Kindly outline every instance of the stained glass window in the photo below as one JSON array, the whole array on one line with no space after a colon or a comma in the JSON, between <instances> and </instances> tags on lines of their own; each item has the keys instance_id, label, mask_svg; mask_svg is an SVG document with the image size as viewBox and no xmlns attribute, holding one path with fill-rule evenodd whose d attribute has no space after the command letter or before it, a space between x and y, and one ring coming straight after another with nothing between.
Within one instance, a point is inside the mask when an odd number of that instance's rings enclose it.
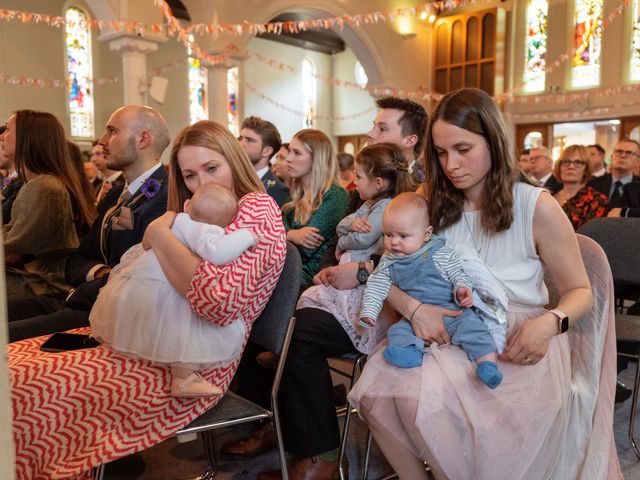
<instances>
[{"instance_id":1,"label":"stained glass window","mask_svg":"<svg viewBox=\"0 0 640 480\"><path fill-rule=\"evenodd\" d=\"M228 120L228 128L234 135L239 136L238 100L239 81L238 74L238 67L234 67L227 70L227 82L228 102L227 106Z\"/></svg>"},{"instance_id":2,"label":"stained glass window","mask_svg":"<svg viewBox=\"0 0 640 480\"><path fill-rule=\"evenodd\" d=\"M536 92L545 90L545 60L547 48L547 24L548 0L529 0L527 8L526 62L523 81L524 81L524 92Z\"/></svg>"},{"instance_id":3,"label":"stained glass window","mask_svg":"<svg viewBox=\"0 0 640 480\"><path fill-rule=\"evenodd\" d=\"M600 85L600 67L603 0L576 0L574 20L574 46L576 50L572 64L572 87L588 87Z\"/></svg>"},{"instance_id":4,"label":"stained glass window","mask_svg":"<svg viewBox=\"0 0 640 480\"><path fill-rule=\"evenodd\" d=\"M632 23L633 21L632 30L631 54L630 77L630 81L640 81L640 0L634 0L632 7Z\"/></svg>"},{"instance_id":5,"label":"stained glass window","mask_svg":"<svg viewBox=\"0 0 640 480\"><path fill-rule=\"evenodd\" d=\"M303 110L304 115L303 122L303 128L312 128L315 126L316 106L316 87L315 70L314 66L310 60L304 59L302 63L301 76L302 74L302 88Z\"/></svg>"},{"instance_id":6,"label":"stained glass window","mask_svg":"<svg viewBox=\"0 0 640 480\"><path fill-rule=\"evenodd\" d=\"M76 7L70 7L65 13L66 66L67 76L67 87L71 136L81 138L94 138L94 106L92 76L92 59L89 17L84 11Z\"/></svg>"},{"instance_id":7,"label":"stained glass window","mask_svg":"<svg viewBox=\"0 0 640 480\"><path fill-rule=\"evenodd\" d=\"M189 104L190 120L191 124L208 118L207 111L206 89L207 83L207 73L205 68L201 66L199 59L192 56L192 51L189 44L188 50L189 94ZM193 36L189 35L189 42L194 42Z\"/></svg>"}]
</instances>

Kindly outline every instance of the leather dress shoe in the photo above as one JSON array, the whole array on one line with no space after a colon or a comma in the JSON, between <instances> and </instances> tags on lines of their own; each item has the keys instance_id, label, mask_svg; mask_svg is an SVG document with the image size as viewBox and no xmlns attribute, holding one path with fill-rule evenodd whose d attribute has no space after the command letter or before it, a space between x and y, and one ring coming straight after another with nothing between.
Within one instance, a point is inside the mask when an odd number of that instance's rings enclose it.
<instances>
[{"instance_id":1,"label":"leather dress shoe","mask_svg":"<svg viewBox=\"0 0 640 480\"><path fill-rule=\"evenodd\" d=\"M277 446L277 439L274 424L270 421L265 423L248 438L243 440L228 443L222 446L221 452L225 454L244 456L255 456L260 454Z\"/></svg>"},{"instance_id":2,"label":"leather dress shoe","mask_svg":"<svg viewBox=\"0 0 640 480\"><path fill-rule=\"evenodd\" d=\"M338 464L338 460L330 462L326 462L315 456L300 459L288 466L288 474L290 480L340 480ZM282 480L282 471L278 471L266 472L259 475L258 480ZM348 479L348 462L346 458L343 461L345 475Z\"/></svg>"},{"instance_id":3,"label":"leather dress shoe","mask_svg":"<svg viewBox=\"0 0 640 480\"><path fill-rule=\"evenodd\" d=\"M615 403L622 403L626 401L632 394L632 390L627 387L626 385L619 381L617 381L616 386L615 399Z\"/></svg>"}]
</instances>

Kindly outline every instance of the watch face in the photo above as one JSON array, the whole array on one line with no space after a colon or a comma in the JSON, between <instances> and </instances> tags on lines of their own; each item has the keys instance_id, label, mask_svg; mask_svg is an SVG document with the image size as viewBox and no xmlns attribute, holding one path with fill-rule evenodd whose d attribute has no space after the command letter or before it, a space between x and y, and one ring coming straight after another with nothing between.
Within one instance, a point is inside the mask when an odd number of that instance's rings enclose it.
<instances>
[{"instance_id":1,"label":"watch face","mask_svg":"<svg viewBox=\"0 0 640 480\"><path fill-rule=\"evenodd\" d=\"M369 275L368 270L364 267L360 267L357 272L356 279L361 283L365 283L367 280Z\"/></svg>"}]
</instances>

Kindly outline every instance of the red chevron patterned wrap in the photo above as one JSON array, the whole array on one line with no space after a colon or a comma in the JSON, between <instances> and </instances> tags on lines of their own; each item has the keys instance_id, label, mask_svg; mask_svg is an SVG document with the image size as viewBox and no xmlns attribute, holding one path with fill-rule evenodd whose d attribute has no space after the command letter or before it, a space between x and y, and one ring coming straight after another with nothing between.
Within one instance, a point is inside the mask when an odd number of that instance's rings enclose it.
<instances>
[{"instance_id":1,"label":"red chevron patterned wrap","mask_svg":"<svg viewBox=\"0 0 640 480\"><path fill-rule=\"evenodd\" d=\"M168 368L121 356L103 347L59 353L43 353L39 348L46 336L9 344L9 352L17 473L17 479L65 478L83 475L93 467L147 448L171 436L217 402L218 398L196 399L177 399L169 396L170 377ZM256 233L261 239L256 250L245 252L239 259L225 266L214 266L203 260L190 285L188 297L194 311L207 320L223 325L236 320L248 323L247 331L264 308L276 284L283 267L286 254L286 238L279 209L271 197L263 193L250 193L240 200L237 216L227 230L246 228ZM226 391L239 363L239 357L228 365L204 373L205 377Z\"/></svg>"}]
</instances>

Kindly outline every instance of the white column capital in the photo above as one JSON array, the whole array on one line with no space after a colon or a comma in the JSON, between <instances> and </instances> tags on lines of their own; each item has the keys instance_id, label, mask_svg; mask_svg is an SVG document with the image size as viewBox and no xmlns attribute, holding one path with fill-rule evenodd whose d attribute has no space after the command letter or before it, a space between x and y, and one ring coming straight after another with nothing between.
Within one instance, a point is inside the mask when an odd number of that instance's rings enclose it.
<instances>
[{"instance_id":1,"label":"white column capital","mask_svg":"<svg viewBox=\"0 0 640 480\"><path fill-rule=\"evenodd\" d=\"M121 53L134 53L147 54L158 50L158 42L151 41L132 36L119 36L119 37L108 41L110 50Z\"/></svg>"}]
</instances>

